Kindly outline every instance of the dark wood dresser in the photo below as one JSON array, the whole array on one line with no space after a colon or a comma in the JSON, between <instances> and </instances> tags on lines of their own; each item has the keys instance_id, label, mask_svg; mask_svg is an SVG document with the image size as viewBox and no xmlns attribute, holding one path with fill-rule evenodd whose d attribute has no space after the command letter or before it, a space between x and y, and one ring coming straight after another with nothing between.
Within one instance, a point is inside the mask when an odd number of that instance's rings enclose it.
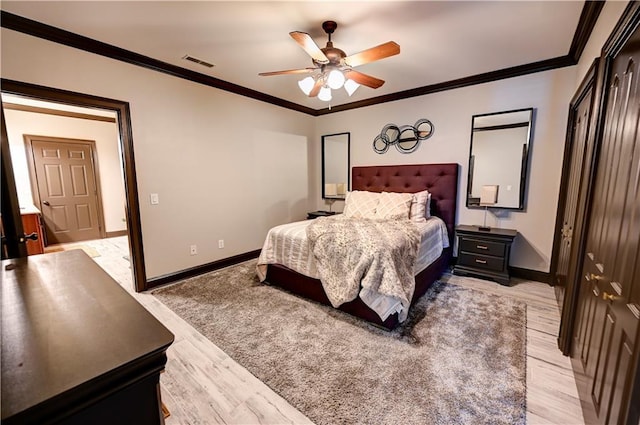
<instances>
[{"instance_id":1,"label":"dark wood dresser","mask_svg":"<svg viewBox=\"0 0 640 425\"><path fill-rule=\"evenodd\" d=\"M29 235L34 233L38 236L36 240L27 240L26 244L28 255L40 254L44 253L45 243L44 238L45 232L42 223L41 213L35 206L29 205L29 206L20 208L20 210L24 234Z\"/></svg>"},{"instance_id":2,"label":"dark wood dresser","mask_svg":"<svg viewBox=\"0 0 640 425\"><path fill-rule=\"evenodd\" d=\"M173 335L102 269L80 249L17 259L2 261L2 291L1 416L3 425L24 424L105 425L109 424L130 425L163 424L158 376L166 364L166 350L173 341Z\"/></svg>"},{"instance_id":3,"label":"dark wood dresser","mask_svg":"<svg viewBox=\"0 0 640 425\"><path fill-rule=\"evenodd\" d=\"M478 226L460 225L455 228L458 241L458 253L457 262L454 268L454 274L463 275L471 275L493 280L504 285L508 285L510 281L508 267L512 242L519 233L515 230L510 229L492 228L487 231L481 231Z\"/></svg>"}]
</instances>

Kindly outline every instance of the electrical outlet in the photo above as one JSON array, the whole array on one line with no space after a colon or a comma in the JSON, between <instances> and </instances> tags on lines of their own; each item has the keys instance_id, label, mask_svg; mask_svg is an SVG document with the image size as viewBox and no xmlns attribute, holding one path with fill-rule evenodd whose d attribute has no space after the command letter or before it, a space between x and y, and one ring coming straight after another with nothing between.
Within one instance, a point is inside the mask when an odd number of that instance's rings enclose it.
<instances>
[{"instance_id":1,"label":"electrical outlet","mask_svg":"<svg viewBox=\"0 0 640 425\"><path fill-rule=\"evenodd\" d=\"M190 248L190 255L197 255L197 246L195 245L191 245Z\"/></svg>"},{"instance_id":2,"label":"electrical outlet","mask_svg":"<svg viewBox=\"0 0 640 425\"><path fill-rule=\"evenodd\" d=\"M223 249L224 247L224 239L223 241L222 239L218 241L218 245L219 249Z\"/></svg>"}]
</instances>

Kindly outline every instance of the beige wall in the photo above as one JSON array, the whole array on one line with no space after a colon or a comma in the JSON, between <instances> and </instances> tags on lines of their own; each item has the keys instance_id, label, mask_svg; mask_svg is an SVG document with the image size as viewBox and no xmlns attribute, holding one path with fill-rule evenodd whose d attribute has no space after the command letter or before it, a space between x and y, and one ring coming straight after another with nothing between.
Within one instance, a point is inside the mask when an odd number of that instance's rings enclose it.
<instances>
[{"instance_id":1,"label":"beige wall","mask_svg":"<svg viewBox=\"0 0 640 425\"><path fill-rule=\"evenodd\" d=\"M577 66L508 79L319 117L316 129L316 141L323 134L351 131L351 165L457 162L461 167L457 224L475 224L483 222L483 211L465 208L465 195L467 188L468 160L472 114L476 114L532 107L536 108L536 112L531 153L526 212L504 212L499 216L489 215L488 225L517 229L520 233L513 247L510 265L548 273L550 265L568 111L570 99L617 22L628 2L627 1L606 2L591 37ZM420 118L428 118L434 123L435 133L414 153L405 155L392 148L385 154L379 155L374 152L372 146L373 139L387 123L412 124ZM319 195L316 199L318 207L325 207ZM319 145L312 151L319 159ZM320 171L314 177L319 181ZM342 208L339 202L334 208Z\"/></svg>"},{"instance_id":2,"label":"beige wall","mask_svg":"<svg viewBox=\"0 0 640 425\"><path fill-rule=\"evenodd\" d=\"M565 134L568 104L574 89L575 67L565 68L397 101L319 117L317 125L317 140L322 134L351 131L351 153L352 165L441 163L454 162L460 165L457 224L482 224L484 211L465 207L472 115L532 107L536 109L535 113L526 208L525 212L510 212L505 210L499 218L490 213L486 223L491 226L516 229L521 232L513 247L511 265L544 272L549 271ZM392 148L384 154L376 154L371 143L386 123L402 125L415 123L420 117L431 120L435 128L434 136L422 143L418 150L410 154L403 154ZM313 152L319 156L319 147ZM323 202L318 198L318 206Z\"/></svg>"},{"instance_id":3,"label":"beige wall","mask_svg":"<svg viewBox=\"0 0 640 425\"><path fill-rule=\"evenodd\" d=\"M32 83L125 101L130 104L146 267L149 279L260 248L270 226L304 218L309 208L309 166L307 151L313 132L313 117L243 97L8 30L3 28L1 33L2 77ZM151 206L149 201L149 193L159 193L160 204ZM198 255L190 256L190 244L198 245ZM218 249L218 239L225 239L225 249Z\"/></svg>"},{"instance_id":4,"label":"beige wall","mask_svg":"<svg viewBox=\"0 0 640 425\"><path fill-rule=\"evenodd\" d=\"M5 109L5 116L18 195L20 204L24 205L33 204L32 193L23 134L76 139L92 140L96 142L100 188L106 232L113 232L126 230L125 215L125 193L118 144L118 130L115 123L50 115L9 109Z\"/></svg>"},{"instance_id":5,"label":"beige wall","mask_svg":"<svg viewBox=\"0 0 640 425\"><path fill-rule=\"evenodd\" d=\"M484 212L465 208L471 115L530 107L536 108L526 211L489 217L489 225L518 229L521 234L515 243L511 265L545 272L549 270L569 100L626 4L622 2L607 2L579 66L538 73L329 115L316 118L31 37L2 28L2 77L127 101L131 108L146 265L149 277L159 276L259 248L269 227L279 223L303 218L307 210L326 207L320 198L320 135L351 131L352 165L455 162L461 165L458 223L481 223ZM428 118L435 124L435 134L413 154L403 155L392 149L384 155L375 154L371 146L374 137L386 123L411 124L420 118ZM148 201L150 193L159 193L160 204L152 207ZM198 256L189 256L189 244L198 244ZM217 249L217 239L225 239L225 250Z\"/></svg>"}]
</instances>

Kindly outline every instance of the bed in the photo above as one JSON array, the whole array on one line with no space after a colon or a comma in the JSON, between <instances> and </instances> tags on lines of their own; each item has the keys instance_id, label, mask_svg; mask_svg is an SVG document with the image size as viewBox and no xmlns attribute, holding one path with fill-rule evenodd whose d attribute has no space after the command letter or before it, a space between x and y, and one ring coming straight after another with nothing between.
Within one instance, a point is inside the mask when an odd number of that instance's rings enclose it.
<instances>
[{"instance_id":1,"label":"bed","mask_svg":"<svg viewBox=\"0 0 640 425\"><path fill-rule=\"evenodd\" d=\"M428 190L430 197L430 215L441 219L446 230L446 242L439 255L427 266L415 275L415 288L411 297L412 306L440 276L450 263L453 243L457 199L458 177L458 164L448 163L444 164L434 164L352 167L352 191L411 193L416 193ZM318 278L299 273L286 265L265 261L264 248L258 263L259 274L265 282L282 288L297 295L328 305L332 305L323 287L322 283ZM394 329L402 320L397 312L383 318L359 297L338 306L338 309L376 325L388 329ZM290 228L304 228L309 222L291 223Z\"/></svg>"}]
</instances>

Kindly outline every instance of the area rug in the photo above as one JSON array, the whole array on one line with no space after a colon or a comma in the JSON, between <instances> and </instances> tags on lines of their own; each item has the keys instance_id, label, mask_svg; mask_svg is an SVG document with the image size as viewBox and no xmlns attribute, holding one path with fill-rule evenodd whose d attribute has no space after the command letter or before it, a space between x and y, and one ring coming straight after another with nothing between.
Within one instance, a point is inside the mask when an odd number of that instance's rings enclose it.
<instances>
[{"instance_id":1,"label":"area rug","mask_svg":"<svg viewBox=\"0 0 640 425\"><path fill-rule=\"evenodd\" d=\"M303 299L274 287L259 283L255 275L255 260L196 277L151 292L162 302L317 424L524 424L526 420L526 305L512 299L498 297L438 281L412 309L407 322L392 332L380 329L332 308Z\"/></svg>"}]
</instances>

